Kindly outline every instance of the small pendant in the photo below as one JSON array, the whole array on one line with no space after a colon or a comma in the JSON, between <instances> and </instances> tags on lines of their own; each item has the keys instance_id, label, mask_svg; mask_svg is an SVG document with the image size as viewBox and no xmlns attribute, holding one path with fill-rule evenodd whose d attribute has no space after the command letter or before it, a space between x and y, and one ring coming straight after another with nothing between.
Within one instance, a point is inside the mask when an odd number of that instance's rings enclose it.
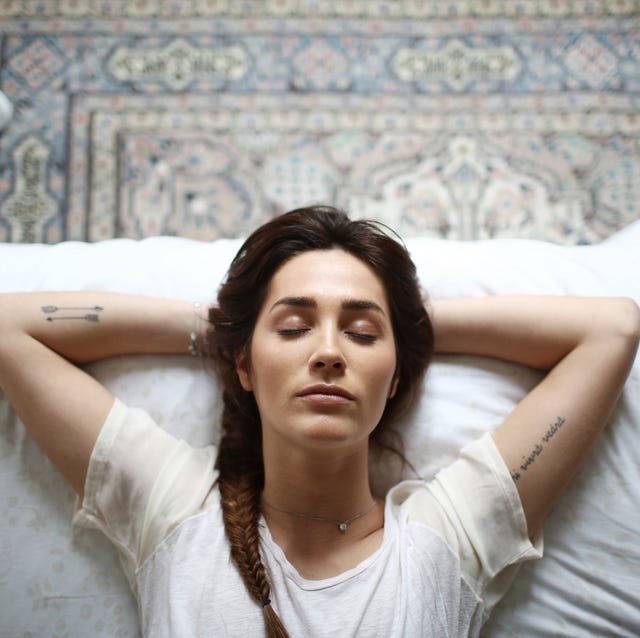
<instances>
[{"instance_id":1,"label":"small pendant","mask_svg":"<svg viewBox=\"0 0 640 638\"><path fill-rule=\"evenodd\" d=\"M341 532L345 532L348 526L348 523L346 522L342 522L338 524L338 527Z\"/></svg>"}]
</instances>

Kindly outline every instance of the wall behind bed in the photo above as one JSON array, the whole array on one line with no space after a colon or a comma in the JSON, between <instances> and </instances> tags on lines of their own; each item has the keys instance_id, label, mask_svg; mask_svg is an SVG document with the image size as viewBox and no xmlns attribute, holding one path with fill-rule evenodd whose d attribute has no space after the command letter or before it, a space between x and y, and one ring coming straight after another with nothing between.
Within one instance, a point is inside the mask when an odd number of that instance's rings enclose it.
<instances>
[{"instance_id":1,"label":"wall behind bed","mask_svg":"<svg viewBox=\"0 0 640 638\"><path fill-rule=\"evenodd\" d=\"M404 234L457 239L528 237L568 244L597 242L640 217L640 3L636 0L517 1L322 0L208 1L5 0L0 5L1 60L0 87L14 105L14 116L0 136L0 242L44 242L172 235L206 240L243 235L274 213L311 202L332 202L357 215L382 219Z\"/></svg>"}]
</instances>

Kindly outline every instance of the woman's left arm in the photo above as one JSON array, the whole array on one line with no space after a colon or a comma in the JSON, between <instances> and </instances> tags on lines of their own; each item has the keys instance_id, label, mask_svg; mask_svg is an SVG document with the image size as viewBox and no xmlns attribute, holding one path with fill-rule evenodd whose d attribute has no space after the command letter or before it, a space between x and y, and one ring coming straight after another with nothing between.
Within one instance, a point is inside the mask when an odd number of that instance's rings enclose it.
<instances>
[{"instance_id":1,"label":"woman's left arm","mask_svg":"<svg viewBox=\"0 0 640 638\"><path fill-rule=\"evenodd\" d=\"M577 471L614 408L634 360L640 334L640 310L632 299L556 296L490 296L481 298L434 300L429 311L434 325L436 352L479 355L503 359L548 371L545 377L515 408L493 435L495 443L511 473L520 495L528 525L529 535L533 536L563 490Z\"/></svg>"}]
</instances>

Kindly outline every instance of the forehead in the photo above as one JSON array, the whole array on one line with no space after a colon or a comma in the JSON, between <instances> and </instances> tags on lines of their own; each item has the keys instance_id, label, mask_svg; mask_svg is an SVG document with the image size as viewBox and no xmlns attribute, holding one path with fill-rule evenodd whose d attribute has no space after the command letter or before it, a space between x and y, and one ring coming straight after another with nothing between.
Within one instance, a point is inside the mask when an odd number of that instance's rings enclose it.
<instances>
[{"instance_id":1,"label":"forehead","mask_svg":"<svg viewBox=\"0 0 640 638\"><path fill-rule=\"evenodd\" d=\"M335 300L354 299L374 301L387 310L386 292L380 279L370 267L358 258L340 249L309 251L296 256L285 263L274 275L270 283L267 298L267 302L291 295Z\"/></svg>"}]
</instances>

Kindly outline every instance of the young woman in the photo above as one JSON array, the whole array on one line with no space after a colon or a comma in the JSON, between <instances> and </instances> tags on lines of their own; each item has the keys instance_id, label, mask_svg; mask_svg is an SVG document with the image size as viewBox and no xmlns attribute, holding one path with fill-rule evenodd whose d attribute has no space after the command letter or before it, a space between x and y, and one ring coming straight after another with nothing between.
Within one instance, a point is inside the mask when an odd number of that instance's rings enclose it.
<instances>
[{"instance_id":1,"label":"young woman","mask_svg":"<svg viewBox=\"0 0 640 638\"><path fill-rule=\"evenodd\" d=\"M506 297L423 301L412 262L403 247L375 224L349 220L341 211L315 206L280 216L256 230L238 253L208 315L199 304L98 292L25 293L0 296L0 384L32 435L83 499L75 522L100 528L116 545L138 600L143 634L153 636L335 636L476 636L489 610L505 592L518 562L540 556L540 524L583 460L613 409L634 359L640 332L640 313L634 301L618 298ZM386 495L372 495L369 480L369 446L393 447L392 422L412 401L433 352L493 356L549 371L497 430L464 449L459 459L428 482L402 482ZM223 436L215 448L195 449L172 438L142 412L124 405L78 366L121 353L209 354L217 365L224 393Z\"/></svg>"}]
</instances>

